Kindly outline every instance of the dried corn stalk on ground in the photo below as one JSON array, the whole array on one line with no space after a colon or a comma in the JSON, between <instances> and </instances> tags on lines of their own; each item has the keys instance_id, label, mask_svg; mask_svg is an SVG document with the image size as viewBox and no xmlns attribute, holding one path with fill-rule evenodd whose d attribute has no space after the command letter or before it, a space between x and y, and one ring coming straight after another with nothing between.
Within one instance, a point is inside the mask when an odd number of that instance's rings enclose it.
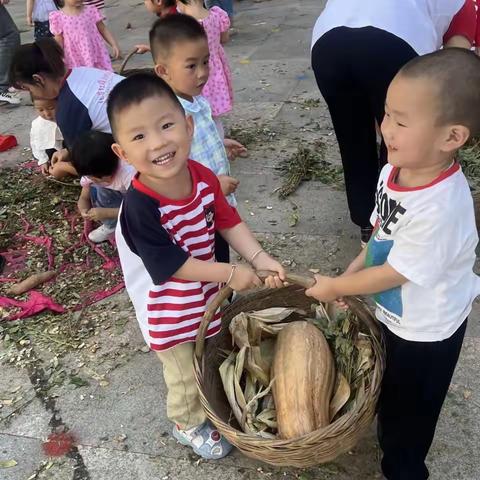
<instances>
[{"instance_id":1,"label":"dried corn stalk on ground","mask_svg":"<svg viewBox=\"0 0 480 480\"><path fill-rule=\"evenodd\" d=\"M312 305L312 312L306 312L298 309L281 307L241 313L232 319L229 328L232 336L233 350L225 353L226 358L219 369L226 396L232 409L232 415L242 430L246 433L258 435L265 438L275 438L277 433L277 423L274 400L271 392L274 379L269 376L274 355L276 336L290 320L305 320L312 323L324 333L334 356L337 370L335 389L330 402L330 420L334 421L349 410L353 405L357 396L362 396L369 383L369 375L374 365L372 346L369 336L360 330L358 321L352 312L335 310L331 305L321 305Z\"/></svg>"},{"instance_id":2,"label":"dried corn stalk on ground","mask_svg":"<svg viewBox=\"0 0 480 480\"><path fill-rule=\"evenodd\" d=\"M463 171L468 180L472 190L477 194L480 190L480 138L476 138L469 141L458 153L458 160L461 165Z\"/></svg>"}]
</instances>

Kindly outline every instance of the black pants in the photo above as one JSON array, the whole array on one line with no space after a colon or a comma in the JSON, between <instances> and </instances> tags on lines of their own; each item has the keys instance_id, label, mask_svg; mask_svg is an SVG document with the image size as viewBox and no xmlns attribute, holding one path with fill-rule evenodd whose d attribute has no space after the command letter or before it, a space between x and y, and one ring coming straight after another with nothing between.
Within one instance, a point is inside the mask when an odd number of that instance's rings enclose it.
<instances>
[{"instance_id":1,"label":"black pants","mask_svg":"<svg viewBox=\"0 0 480 480\"><path fill-rule=\"evenodd\" d=\"M217 232L215 234L215 258L217 262L230 263L230 254L229 245L227 241Z\"/></svg>"},{"instance_id":2,"label":"black pants","mask_svg":"<svg viewBox=\"0 0 480 480\"><path fill-rule=\"evenodd\" d=\"M49 21L39 22L35 21L34 24L34 37L35 41L40 40L38 39L53 37L52 33L50 32L49 25Z\"/></svg>"},{"instance_id":3,"label":"black pants","mask_svg":"<svg viewBox=\"0 0 480 480\"><path fill-rule=\"evenodd\" d=\"M386 342L386 370L383 378L378 410L378 433L380 446L383 452L382 467L383 473L388 480L426 480L429 475L425 460L433 439L438 419L461 349L467 324L467 319L449 339L437 342L414 342L401 339L383 326Z\"/></svg>"},{"instance_id":4,"label":"black pants","mask_svg":"<svg viewBox=\"0 0 480 480\"><path fill-rule=\"evenodd\" d=\"M328 106L340 150L344 171L348 204L352 221L360 227L370 226L370 216L374 207L374 198L379 170L386 162L386 149L382 146L383 153L379 159L376 141L375 119L380 126L383 119L386 94L389 84L400 68L418 54L405 42L391 33L372 27L356 28L338 27L326 33L317 41L312 50L312 65L318 86Z\"/></svg>"}]
</instances>

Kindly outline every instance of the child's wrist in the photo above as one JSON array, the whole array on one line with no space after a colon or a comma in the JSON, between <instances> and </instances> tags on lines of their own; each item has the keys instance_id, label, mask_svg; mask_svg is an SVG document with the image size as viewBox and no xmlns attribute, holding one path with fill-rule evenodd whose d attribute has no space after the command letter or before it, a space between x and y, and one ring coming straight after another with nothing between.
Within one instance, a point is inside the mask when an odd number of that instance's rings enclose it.
<instances>
[{"instance_id":1,"label":"child's wrist","mask_svg":"<svg viewBox=\"0 0 480 480\"><path fill-rule=\"evenodd\" d=\"M230 267L230 272L228 277L225 283L225 286L230 286L231 283L235 275L236 270L237 268L237 264L231 264Z\"/></svg>"},{"instance_id":2,"label":"child's wrist","mask_svg":"<svg viewBox=\"0 0 480 480\"><path fill-rule=\"evenodd\" d=\"M348 290L349 281L346 277L350 276L348 275L345 277L340 276L336 277L327 277L329 280L329 287L332 294L336 298L340 298L346 296L345 289L346 286Z\"/></svg>"},{"instance_id":3,"label":"child's wrist","mask_svg":"<svg viewBox=\"0 0 480 480\"><path fill-rule=\"evenodd\" d=\"M263 255L267 253L265 251L262 247L254 252L253 253L248 260L248 261L251 265L255 267L255 264L258 262L259 258L265 256Z\"/></svg>"}]
</instances>

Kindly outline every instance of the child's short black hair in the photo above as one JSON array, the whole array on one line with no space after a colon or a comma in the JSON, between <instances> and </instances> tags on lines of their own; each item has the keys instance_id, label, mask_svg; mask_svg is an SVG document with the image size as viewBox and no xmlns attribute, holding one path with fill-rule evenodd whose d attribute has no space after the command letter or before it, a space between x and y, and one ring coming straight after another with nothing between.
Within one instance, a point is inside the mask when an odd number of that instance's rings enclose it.
<instances>
[{"instance_id":1,"label":"child's short black hair","mask_svg":"<svg viewBox=\"0 0 480 480\"><path fill-rule=\"evenodd\" d=\"M471 137L480 135L480 58L472 52L462 48L447 48L442 50L415 58L409 62L400 70L399 75L408 78L426 78L432 85L432 90L436 93L439 113L437 120L438 125L457 124L469 127Z\"/></svg>"},{"instance_id":2,"label":"child's short black hair","mask_svg":"<svg viewBox=\"0 0 480 480\"><path fill-rule=\"evenodd\" d=\"M158 57L167 57L171 49L176 43L186 41L194 41L200 39L207 39L206 33L202 25L194 18L188 15L177 13L179 14L169 15L156 21L153 25L149 33L150 47L155 62Z\"/></svg>"},{"instance_id":3,"label":"child's short black hair","mask_svg":"<svg viewBox=\"0 0 480 480\"><path fill-rule=\"evenodd\" d=\"M71 150L71 161L79 176L91 176L99 178L113 175L118 168L119 160L113 151L111 147L114 142L112 134L92 130L83 133L76 139Z\"/></svg>"},{"instance_id":4,"label":"child's short black hair","mask_svg":"<svg viewBox=\"0 0 480 480\"><path fill-rule=\"evenodd\" d=\"M169 85L162 79L153 74L147 73L137 73L118 83L111 91L108 99L107 112L114 137L116 130L116 120L121 112L132 105L137 105L146 99L154 97L168 97L183 114L184 110L175 94Z\"/></svg>"}]
</instances>

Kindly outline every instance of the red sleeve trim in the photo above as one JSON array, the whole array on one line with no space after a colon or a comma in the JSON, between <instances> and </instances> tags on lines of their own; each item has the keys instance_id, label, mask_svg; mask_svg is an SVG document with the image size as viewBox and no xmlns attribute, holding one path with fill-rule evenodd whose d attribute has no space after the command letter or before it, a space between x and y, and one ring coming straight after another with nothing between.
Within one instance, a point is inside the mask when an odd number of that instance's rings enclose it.
<instances>
[{"instance_id":1,"label":"red sleeve trim","mask_svg":"<svg viewBox=\"0 0 480 480\"><path fill-rule=\"evenodd\" d=\"M474 0L465 0L465 3L453 18L448 29L443 38L443 44L447 42L453 37L458 35L467 38L473 46L478 32L477 24L478 24L476 7Z\"/></svg>"}]
</instances>

